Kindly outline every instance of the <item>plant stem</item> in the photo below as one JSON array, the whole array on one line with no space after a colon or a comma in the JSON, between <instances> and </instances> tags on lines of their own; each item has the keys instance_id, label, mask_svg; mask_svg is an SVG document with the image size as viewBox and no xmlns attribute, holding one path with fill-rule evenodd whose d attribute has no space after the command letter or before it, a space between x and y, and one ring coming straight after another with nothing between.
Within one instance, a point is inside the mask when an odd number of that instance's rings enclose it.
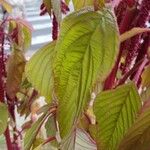
<instances>
[{"instance_id":1,"label":"plant stem","mask_svg":"<svg viewBox=\"0 0 150 150\"><path fill-rule=\"evenodd\" d=\"M133 81L134 81L137 86L138 84L138 82L142 73L145 66L148 62L149 60L146 58L145 58L141 65L139 67L133 79Z\"/></svg>"},{"instance_id":2,"label":"plant stem","mask_svg":"<svg viewBox=\"0 0 150 150\"><path fill-rule=\"evenodd\" d=\"M0 32L4 34L1 34L0 39L1 48L0 51L0 101L4 103L5 103L5 92L4 88L5 90L4 84L5 86L4 80L6 72L5 71L5 67L4 52L4 46L5 36L4 31L6 18L5 20L5 14L4 12L3 21L0 27ZM8 150L13 150L13 148L10 135L9 125L8 125L5 132L4 133L5 138L7 147Z\"/></svg>"},{"instance_id":3,"label":"plant stem","mask_svg":"<svg viewBox=\"0 0 150 150\"><path fill-rule=\"evenodd\" d=\"M122 79L120 79L117 85L121 85L125 83L125 82L128 78L129 77L138 70L139 66L142 64L143 60L142 58L131 70L124 75Z\"/></svg>"},{"instance_id":4,"label":"plant stem","mask_svg":"<svg viewBox=\"0 0 150 150\"><path fill-rule=\"evenodd\" d=\"M13 150L12 144L11 140L10 135L9 127L7 127L5 133L4 133L7 147L8 150Z\"/></svg>"}]
</instances>

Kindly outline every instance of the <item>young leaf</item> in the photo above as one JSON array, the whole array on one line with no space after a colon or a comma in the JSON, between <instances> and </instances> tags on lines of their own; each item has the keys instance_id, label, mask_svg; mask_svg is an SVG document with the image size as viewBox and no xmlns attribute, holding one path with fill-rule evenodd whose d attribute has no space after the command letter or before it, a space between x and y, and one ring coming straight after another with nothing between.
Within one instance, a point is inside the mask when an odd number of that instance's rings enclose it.
<instances>
[{"instance_id":1,"label":"young leaf","mask_svg":"<svg viewBox=\"0 0 150 150\"><path fill-rule=\"evenodd\" d=\"M48 44L42 48L36 53L33 56L29 61L26 66L25 68L25 72L28 79L32 84L35 89L39 91L40 94L46 98L47 102L50 102L52 93L51 94L52 90L53 81L52 76L52 67L51 69L53 57L54 52L55 42L53 42Z\"/></svg>"},{"instance_id":2,"label":"young leaf","mask_svg":"<svg viewBox=\"0 0 150 150\"><path fill-rule=\"evenodd\" d=\"M119 150L149 150L150 146L150 141L149 143L150 139L150 108L148 109L143 113L142 113L132 126L127 133L122 141L120 145Z\"/></svg>"},{"instance_id":3,"label":"young leaf","mask_svg":"<svg viewBox=\"0 0 150 150\"><path fill-rule=\"evenodd\" d=\"M57 51L54 62L54 74L55 90L57 97L59 101L57 117L58 118L61 136L62 138L66 137L74 126L76 121L85 107L86 103L89 99L90 91L92 87L97 80L104 81L107 76L110 72L115 62L116 57L118 54L119 39L118 38L118 31L115 18L112 13L107 9L102 9L101 11L95 12L91 10L85 10L87 9L73 13L65 18L61 25L60 36L57 42L55 49Z\"/></svg>"},{"instance_id":4,"label":"young leaf","mask_svg":"<svg viewBox=\"0 0 150 150\"><path fill-rule=\"evenodd\" d=\"M0 118L0 135L4 133L7 127L8 114L8 110L6 105L5 104L0 102L0 115L1 113Z\"/></svg>"},{"instance_id":5,"label":"young leaf","mask_svg":"<svg viewBox=\"0 0 150 150\"><path fill-rule=\"evenodd\" d=\"M26 62L25 58L22 52L23 51L15 50L14 50L10 56L7 63L7 74L6 89L7 93L11 99L15 99L13 98L17 95L16 94L19 90L22 79L22 77L24 70Z\"/></svg>"},{"instance_id":6,"label":"young leaf","mask_svg":"<svg viewBox=\"0 0 150 150\"><path fill-rule=\"evenodd\" d=\"M98 149L105 150L116 150L118 146L119 143L127 131L131 126L134 122L137 116L137 112L138 112L141 105L140 97L139 96L137 90L133 84L129 84L118 87L117 89L116 89L108 91L102 92L98 95L95 101L94 106L94 112L96 116L97 123L98 123L96 131L94 137L96 138Z\"/></svg>"},{"instance_id":7,"label":"young leaf","mask_svg":"<svg viewBox=\"0 0 150 150\"><path fill-rule=\"evenodd\" d=\"M12 6L5 0L0 0L0 3L8 13L11 13L12 11Z\"/></svg>"},{"instance_id":8,"label":"young leaf","mask_svg":"<svg viewBox=\"0 0 150 150\"><path fill-rule=\"evenodd\" d=\"M50 16L51 14L52 6L51 1L52 0L43 0L43 4L44 3L49 14Z\"/></svg>"},{"instance_id":9,"label":"young leaf","mask_svg":"<svg viewBox=\"0 0 150 150\"><path fill-rule=\"evenodd\" d=\"M31 31L28 27L24 26L23 25L22 29L24 40L24 48L25 50L29 48L31 44L31 39L32 35Z\"/></svg>"},{"instance_id":10,"label":"young leaf","mask_svg":"<svg viewBox=\"0 0 150 150\"><path fill-rule=\"evenodd\" d=\"M89 6L93 6L93 0L81 0L83 1L79 0L73 0L73 5L75 10L78 10L84 7Z\"/></svg>"}]
</instances>

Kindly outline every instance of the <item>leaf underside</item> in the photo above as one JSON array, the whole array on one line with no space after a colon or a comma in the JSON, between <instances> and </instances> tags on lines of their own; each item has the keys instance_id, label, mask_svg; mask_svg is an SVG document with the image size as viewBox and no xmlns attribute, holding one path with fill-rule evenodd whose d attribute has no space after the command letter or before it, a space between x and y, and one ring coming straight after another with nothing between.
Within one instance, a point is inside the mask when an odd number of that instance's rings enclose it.
<instances>
[{"instance_id":1,"label":"leaf underside","mask_svg":"<svg viewBox=\"0 0 150 150\"><path fill-rule=\"evenodd\" d=\"M40 94L46 98L47 102L50 102L51 98L52 88L53 83L52 76L52 64L53 56L54 52L55 42L53 42L48 44L42 48L30 59L25 68L25 72L28 79L32 84L35 89L39 91Z\"/></svg>"},{"instance_id":2,"label":"leaf underside","mask_svg":"<svg viewBox=\"0 0 150 150\"><path fill-rule=\"evenodd\" d=\"M117 89L116 89L100 93L97 97L94 104L94 112L96 116L97 123L98 123L96 131L95 136L97 143L99 149L104 150L116 150L120 141L128 130L131 127L137 116L137 111L138 113L140 106L141 108L141 103L140 98L137 92L137 90L133 84L129 84L118 87Z\"/></svg>"}]
</instances>

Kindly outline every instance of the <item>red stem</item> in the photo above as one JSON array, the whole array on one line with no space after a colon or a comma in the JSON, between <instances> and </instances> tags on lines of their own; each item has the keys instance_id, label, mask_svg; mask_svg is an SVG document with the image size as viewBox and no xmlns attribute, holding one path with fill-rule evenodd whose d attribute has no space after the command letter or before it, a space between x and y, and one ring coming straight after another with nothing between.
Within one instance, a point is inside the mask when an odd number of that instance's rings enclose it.
<instances>
[{"instance_id":1,"label":"red stem","mask_svg":"<svg viewBox=\"0 0 150 150\"><path fill-rule=\"evenodd\" d=\"M57 39L58 35L58 24L55 14L53 12L53 16L52 25L53 25L52 30L52 39L55 40Z\"/></svg>"},{"instance_id":2,"label":"red stem","mask_svg":"<svg viewBox=\"0 0 150 150\"><path fill-rule=\"evenodd\" d=\"M52 141L56 140L56 137L50 137L47 139L46 140L43 144L44 145Z\"/></svg>"},{"instance_id":3,"label":"red stem","mask_svg":"<svg viewBox=\"0 0 150 150\"><path fill-rule=\"evenodd\" d=\"M146 58L145 58L141 65L139 67L134 77L133 81L134 81L137 86L138 84L138 82L142 73L145 66L148 62L149 60Z\"/></svg>"},{"instance_id":4,"label":"red stem","mask_svg":"<svg viewBox=\"0 0 150 150\"><path fill-rule=\"evenodd\" d=\"M112 71L106 80L104 84L104 90L106 90L111 89L114 85L116 77L117 72L119 67L120 60L122 55L123 48L124 44L123 46L124 43L122 43L120 47L120 49L118 57L115 65ZM121 21L119 31L120 29L120 34L121 34L128 30L129 26L130 25L132 21L135 16L136 12L136 8L129 8L129 6L126 10L123 20Z\"/></svg>"},{"instance_id":5,"label":"red stem","mask_svg":"<svg viewBox=\"0 0 150 150\"><path fill-rule=\"evenodd\" d=\"M124 75L122 79L120 79L117 85L117 86L120 85L124 84L124 83L132 74L136 72L143 61L143 59L141 59L131 70Z\"/></svg>"},{"instance_id":6,"label":"red stem","mask_svg":"<svg viewBox=\"0 0 150 150\"><path fill-rule=\"evenodd\" d=\"M12 142L11 141L10 134L9 127L7 127L5 133L4 133L7 147L8 150L13 150Z\"/></svg>"}]
</instances>

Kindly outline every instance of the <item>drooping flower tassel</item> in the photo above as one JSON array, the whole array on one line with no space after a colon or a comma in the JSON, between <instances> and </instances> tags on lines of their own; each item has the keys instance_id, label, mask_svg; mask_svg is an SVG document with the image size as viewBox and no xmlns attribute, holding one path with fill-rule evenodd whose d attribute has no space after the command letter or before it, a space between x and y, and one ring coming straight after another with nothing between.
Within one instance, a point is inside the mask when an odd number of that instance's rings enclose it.
<instances>
[{"instance_id":1,"label":"drooping flower tassel","mask_svg":"<svg viewBox=\"0 0 150 150\"><path fill-rule=\"evenodd\" d=\"M58 35L58 24L55 14L53 13L52 27L52 39L55 40L57 39Z\"/></svg>"},{"instance_id":2,"label":"drooping flower tassel","mask_svg":"<svg viewBox=\"0 0 150 150\"><path fill-rule=\"evenodd\" d=\"M139 35L138 35L132 38L126 42L126 48L128 51L125 62L125 67L124 65L123 73L125 73L129 71L132 65L133 63L134 65L134 60L135 60L138 54L139 47L141 43L142 38L141 34ZM137 16L133 22L130 28L137 27L144 27L146 26L146 22L147 22L149 18L150 6L150 1L148 0L143 0L138 14Z\"/></svg>"}]
</instances>

